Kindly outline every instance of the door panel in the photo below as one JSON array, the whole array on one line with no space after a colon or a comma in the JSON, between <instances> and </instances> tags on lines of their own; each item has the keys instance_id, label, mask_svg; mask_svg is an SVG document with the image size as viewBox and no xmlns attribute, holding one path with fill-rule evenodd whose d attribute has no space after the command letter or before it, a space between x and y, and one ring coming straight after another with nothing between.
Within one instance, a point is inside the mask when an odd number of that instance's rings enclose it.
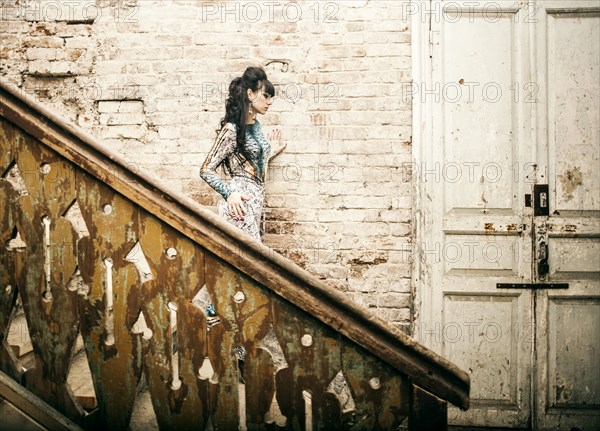
<instances>
[{"instance_id":1,"label":"door panel","mask_svg":"<svg viewBox=\"0 0 600 431\"><path fill-rule=\"evenodd\" d=\"M548 10L540 8L540 16L545 17L546 39L538 41L541 49L547 43L547 59L540 58L540 67L547 67L547 85L548 111L544 119L547 129L547 140L551 170L551 193L554 197L556 211L564 216L574 211L579 215L586 213L600 211L600 175L599 130L598 126L600 97L598 83L600 76L599 64L600 42L600 15L597 9L600 3L596 1L596 8L575 7L578 2L568 2L569 9L559 9L554 1L555 8ZM543 70L540 77L544 79Z\"/></svg>"},{"instance_id":2,"label":"door panel","mask_svg":"<svg viewBox=\"0 0 600 431\"><path fill-rule=\"evenodd\" d=\"M474 2L459 10L455 7L441 8L442 18L433 23L433 52L434 60L432 80L425 85L434 92L439 90L441 98L432 101L433 122L430 158L423 166L421 178L431 199L428 240L424 253L431 269L432 284L426 307L429 317L423 339L428 345L471 374L471 408L465 412L450 407L449 417L452 424L488 426L526 427L530 421L532 291L498 292L497 282L522 282L531 278L530 209L522 208L522 197L528 184L514 180L523 160L530 160L533 149L530 133L531 107L514 101L514 83L525 81L529 68L529 35L526 27L519 23L522 6L515 1L491 20L481 3ZM440 336L432 336L437 328Z\"/></svg>"},{"instance_id":3,"label":"door panel","mask_svg":"<svg viewBox=\"0 0 600 431\"><path fill-rule=\"evenodd\" d=\"M542 293L539 299L539 320L537 326L538 364L535 383L537 391L536 414L534 420L534 429L547 430L555 430L579 428L583 430L600 428L600 373L598 365L598 337L600 333L600 296L588 297L574 294L562 295Z\"/></svg>"},{"instance_id":4,"label":"door panel","mask_svg":"<svg viewBox=\"0 0 600 431\"><path fill-rule=\"evenodd\" d=\"M549 279L553 281L584 280L589 280L590 282L599 277L600 259L600 241L596 238L580 238L558 237L549 238L549 258L550 272Z\"/></svg>"},{"instance_id":5,"label":"door panel","mask_svg":"<svg viewBox=\"0 0 600 431\"><path fill-rule=\"evenodd\" d=\"M539 113L538 161L547 168L550 196L548 217L534 217L533 228L537 238L548 243L549 274L538 278L543 281L569 283L569 289L536 292L536 367L534 386L536 395L534 425L537 429L600 429L600 369L598 362L600 343L600 146L599 126L600 118L600 1L552 1L538 3L537 73L542 102Z\"/></svg>"},{"instance_id":6,"label":"door panel","mask_svg":"<svg viewBox=\"0 0 600 431\"><path fill-rule=\"evenodd\" d=\"M513 236L504 236L485 234L479 234L475 231L469 234L451 234L445 230L446 236L443 251L444 272L445 276L464 276L469 277L488 276L517 276L519 272L517 256L513 253L517 243Z\"/></svg>"},{"instance_id":7,"label":"door panel","mask_svg":"<svg viewBox=\"0 0 600 431\"><path fill-rule=\"evenodd\" d=\"M511 170L519 160L519 149L529 146L517 133L523 114L513 102L509 91L513 82L517 82L522 72L525 59L521 50L527 41L521 27L514 25L516 10L504 13L491 22L481 11L474 10L469 18L465 16L466 11L452 14L453 9L449 9L441 21L440 52L442 66L434 85L439 85L441 94L440 107L442 111L440 136L441 180L444 186L444 209L447 214L473 215L477 217L493 211L493 215L515 215L517 211L516 201L518 184L513 181ZM488 39L479 36L486 33L495 41L492 48Z\"/></svg>"},{"instance_id":8,"label":"door panel","mask_svg":"<svg viewBox=\"0 0 600 431\"><path fill-rule=\"evenodd\" d=\"M444 315L443 336L445 340L443 355L450 358L458 365L469 371L473 382L478 382L472 387L471 398L477 401L476 409L481 410L486 406L490 408L502 406L504 426L517 425L521 422L519 412L523 394L519 385L519 367L514 365L522 361L521 355L528 354L526 349L521 348L522 341L518 332L513 329L522 326L521 316L526 315L520 307L522 303L520 292L513 295L478 295L466 294L448 294L444 296ZM459 415L453 413L454 420L460 420Z\"/></svg>"},{"instance_id":9,"label":"door panel","mask_svg":"<svg viewBox=\"0 0 600 431\"><path fill-rule=\"evenodd\" d=\"M594 339L600 331L600 301L596 300L554 297L550 296L548 313L549 317L548 336L549 345L548 366L548 408L553 409L586 408L591 410L600 408L600 374L598 370L598 358L596 354L597 340Z\"/></svg>"}]
</instances>

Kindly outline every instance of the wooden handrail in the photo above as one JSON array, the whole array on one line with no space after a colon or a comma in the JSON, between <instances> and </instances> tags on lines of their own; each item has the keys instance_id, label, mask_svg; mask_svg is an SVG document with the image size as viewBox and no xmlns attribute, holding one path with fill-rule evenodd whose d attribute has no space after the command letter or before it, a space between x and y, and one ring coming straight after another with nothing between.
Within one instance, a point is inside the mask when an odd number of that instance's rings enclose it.
<instances>
[{"instance_id":1,"label":"wooden handrail","mask_svg":"<svg viewBox=\"0 0 600 431\"><path fill-rule=\"evenodd\" d=\"M70 123L38 102L32 97L13 85L0 82L0 115L99 180L172 227L288 301L314 316L351 340L385 361L410 378L414 384L463 409L469 408L469 376L452 363L416 342L396 328L356 304L339 291L267 247L256 243L249 237L184 195L168 188L157 179L140 169L132 170L134 164L108 149L95 137Z\"/></svg>"}]
</instances>

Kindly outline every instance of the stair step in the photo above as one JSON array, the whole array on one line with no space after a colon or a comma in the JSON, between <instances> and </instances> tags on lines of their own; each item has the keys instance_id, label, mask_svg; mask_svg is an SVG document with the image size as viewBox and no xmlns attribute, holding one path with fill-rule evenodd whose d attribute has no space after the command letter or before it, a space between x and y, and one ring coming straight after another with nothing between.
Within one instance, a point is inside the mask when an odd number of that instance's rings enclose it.
<instances>
[{"instance_id":1,"label":"stair step","mask_svg":"<svg viewBox=\"0 0 600 431\"><path fill-rule=\"evenodd\" d=\"M28 331L28 328L25 316L21 311L13 317L8 335L8 342L15 356L19 359L29 353L33 350Z\"/></svg>"},{"instance_id":2,"label":"stair step","mask_svg":"<svg viewBox=\"0 0 600 431\"><path fill-rule=\"evenodd\" d=\"M150 394L144 377L142 377L134 404L129 429L129 431L158 431L159 429L154 411Z\"/></svg>"},{"instance_id":3,"label":"stair step","mask_svg":"<svg viewBox=\"0 0 600 431\"><path fill-rule=\"evenodd\" d=\"M74 354L71 361L70 370L67 378L67 382L72 391L82 408L88 412L94 410L97 406L97 402L91 373L87 359L82 337L78 336L74 349Z\"/></svg>"},{"instance_id":4,"label":"stair step","mask_svg":"<svg viewBox=\"0 0 600 431\"><path fill-rule=\"evenodd\" d=\"M130 431L158 431L159 429L156 421L156 417L153 408L149 391L146 390L138 395L132 414L132 418L129 426Z\"/></svg>"},{"instance_id":5,"label":"stair step","mask_svg":"<svg viewBox=\"0 0 600 431\"><path fill-rule=\"evenodd\" d=\"M82 351L84 351L85 345L84 346L84 341L81 335L82 334L78 334L73 350L73 355L79 354Z\"/></svg>"},{"instance_id":6,"label":"stair step","mask_svg":"<svg viewBox=\"0 0 600 431\"><path fill-rule=\"evenodd\" d=\"M21 371L25 371L35 366L35 356L33 351L31 351L23 355L18 358L19 364L22 368L23 370Z\"/></svg>"}]
</instances>

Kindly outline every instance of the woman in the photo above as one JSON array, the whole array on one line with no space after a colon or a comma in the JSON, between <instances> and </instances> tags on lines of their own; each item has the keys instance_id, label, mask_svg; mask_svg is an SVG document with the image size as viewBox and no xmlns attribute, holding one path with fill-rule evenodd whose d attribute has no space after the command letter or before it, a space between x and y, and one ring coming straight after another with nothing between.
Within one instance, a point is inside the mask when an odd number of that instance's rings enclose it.
<instances>
[{"instance_id":1,"label":"woman","mask_svg":"<svg viewBox=\"0 0 600 431\"><path fill-rule=\"evenodd\" d=\"M274 94L274 87L268 80L265 71L258 67L248 67L242 76L234 79L229 86L229 93L226 103L226 112L216 139L201 168L200 176L224 198L217 204L220 215L261 242L260 222L264 203L264 180L268 161L282 151L287 145L282 143L280 130L275 130L266 138L256 117L258 113L264 115L272 103ZM229 185L219 177L216 170L221 165L231 178Z\"/></svg>"}]
</instances>

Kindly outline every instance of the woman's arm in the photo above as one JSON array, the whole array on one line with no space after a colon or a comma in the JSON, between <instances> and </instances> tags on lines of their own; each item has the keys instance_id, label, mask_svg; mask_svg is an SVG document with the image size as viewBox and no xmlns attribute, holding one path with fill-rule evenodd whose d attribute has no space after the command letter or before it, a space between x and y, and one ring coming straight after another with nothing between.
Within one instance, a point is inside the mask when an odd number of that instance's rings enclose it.
<instances>
[{"instance_id":1,"label":"woman's arm","mask_svg":"<svg viewBox=\"0 0 600 431\"><path fill-rule=\"evenodd\" d=\"M200 176L216 191L222 195L225 201L235 189L220 178L216 171L227 157L234 152L236 145L236 132L234 127L230 124L226 124L219 133L200 170Z\"/></svg>"}]
</instances>

